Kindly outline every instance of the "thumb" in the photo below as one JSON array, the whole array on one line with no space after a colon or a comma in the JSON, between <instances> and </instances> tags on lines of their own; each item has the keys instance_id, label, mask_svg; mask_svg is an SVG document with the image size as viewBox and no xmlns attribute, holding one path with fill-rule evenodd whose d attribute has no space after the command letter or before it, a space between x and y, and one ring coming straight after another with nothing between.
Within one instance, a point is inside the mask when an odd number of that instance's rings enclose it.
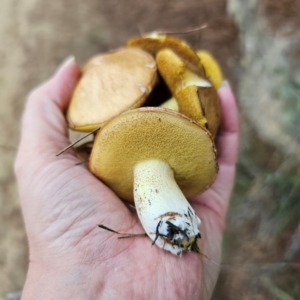
<instances>
[{"instance_id":1,"label":"thumb","mask_svg":"<svg viewBox=\"0 0 300 300\"><path fill-rule=\"evenodd\" d=\"M80 70L73 57L71 57L64 62L58 69L52 78L37 88L29 95L23 116L21 132L21 141L17 158L17 163L20 158L33 159L38 156L46 157L55 161L55 153L69 144L67 124L65 120L64 114L74 89L80 77Z\"/></svg>"}]
</instances>

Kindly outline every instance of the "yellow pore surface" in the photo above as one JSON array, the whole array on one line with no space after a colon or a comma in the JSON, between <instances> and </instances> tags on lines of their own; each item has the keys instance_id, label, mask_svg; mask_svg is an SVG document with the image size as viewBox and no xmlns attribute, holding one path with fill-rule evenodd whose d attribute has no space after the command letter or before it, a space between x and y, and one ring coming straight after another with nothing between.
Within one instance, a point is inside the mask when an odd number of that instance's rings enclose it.
<instances>
[{"instance_id":1,"label":"yellow pore surface","mask_svg":"<svg viewBox=\"0 0 300 300\"><path fill-rule=\"evenodd\" d=\"M164 49L159 51L156 58L158 70L168 86L174 96L178 88L185 86L185 78L186 66L184 62L180 59L178 55L174 54L176 53L170 49Z\"/></svg>"},{"instance_id":2,"label":"yellow pore surface","mask_svg":"<svg viewBox=\"0 0 300 300\"><path fill-rule=\"evenodd\" d=\"M197 91L198 91L198 87L195 85L192 85L178 89L175 95L178 103L179 111L181 113L196 121L197 122L202 125L205 126L207 125L207 119L202 108Z\"/></svg>"},{"instance_id":3,"label":"yellow pore surface","mask_svg":"<svg viewBox=\"0 0 300 300\"><path fill-rule=\"evenodd\" d=\"M135 165L139 162L151 159L158 159L168 163L174 171L175 179L178 185L186 197L190 197L204 191L214 180L216 176L218 168L216 160L216 152L212 138L208 131L204 129L201 125L183 115L164 108L159 108L145 107L126 112L106 124L98 133L95 140L94 146L90 160L90 170L106 184L119 196L123 199L129 201L133 201L133 172Z\"/></svg>"},{"instance_id":4,"label":"yellow pore surface","mask_svg":"<svg viewBox=\"0 0 300 300\"><path fill-rule=\"evenodd\" d=\"M223 75L220 67L217 61L216 60L208 51L201 50L197 52L198 57L199 57L204 68L205 69L206 77L208 77L215 88L217 89L221 86L220 85L223 80Z\"/></svg>"}]
</instances>

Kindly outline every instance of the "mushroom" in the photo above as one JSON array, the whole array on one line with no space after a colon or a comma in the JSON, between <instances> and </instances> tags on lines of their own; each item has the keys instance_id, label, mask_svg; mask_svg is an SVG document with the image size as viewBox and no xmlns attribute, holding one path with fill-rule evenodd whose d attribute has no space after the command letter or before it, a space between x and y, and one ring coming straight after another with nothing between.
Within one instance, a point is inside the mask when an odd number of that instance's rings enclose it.
<instances>
[{"instance_id":1,"label":"mushroom","mask_svg":"<svg viewBox=\"0 0 300 300\"><path fill-rule=\"evenodd\" d=\"M164 34L160 34L156 32L153 32L146 35L130 39L127 43L127 46L132 47L139 47L153 55L155 57L159 51L165 48L168 48L175 52L185 63L192 71L200 76L204 76L205 74L204 70L199 58L192 48L185 42L174 37Z\"/></svg>"},{"instance_id":2,"label":"mushroom","mask_svg":"<svg viewBox=\"0 0 300 300\"><path fill-rule=\"evenodd\" d=\"M177 101L175 97L172 97L160 105L160 107L167 108L178 112L179 110L178 102Z\"/></svg>"},{"instance_id":3,"label":"mushroom","mask_svg":"<svg viewBox=\"0 0 300 300\"><path fill-rule=\"evenodd\" d=\"M199 230L200 220L186 198L193 196L207 189L215 179L218 169L216 158L216 150L210 133L203 126L183 115L168 109L156 107L143 107L123 113L106 124L101 129L96 136L89 164L91 172L99 178L123 200L135 203L138 216L145 231L156 245L174 254L181 255L183 251L198 251L197 244L197 239L201 236Z\"/></svg>"},{"instance_id":4,"label":"mushroom","mask_svg":"<svg viewBox=\"0 0 300 300\"><path fill-rule=\"evenodd\" d=\"M196 52L197 55L200 59L205 71L206 77L208 77L212 83L215 88L217 89L220 87L221 83L223 80L223 76L222 71L218 63L211 53L207 51L203 50L200 50Z\"/></svg>"},{"instance_id":5,"label":"mushroom","mask_svg":"<svg viewBox=\"0 0 300 300\"><path fill-rule=\"evenodd\" d=\"M124 48L109 53L96 56L89 61L84 68L82 76L73 94L67 113L67 120L70 128L74 130L83 131L91 131L101 126L124 111L130 109L140 107L146 100L149 94L152 90L157 80L157 74L156 63L152 56L146 52L138 48Z\"/></svg>"},{"instance_id":6,"label":"mushroom","mask_svg":"<svg viewBox=\"0 0 300 300\"><path fill-rule=\"evenodd\" d=\"M75 151L78 158L83 162L87 162L89 159L93 146L93 142L87 142L83 144L74 148Z\"/></svg>"},{"instance_id":7,"label":"mushroom","mask_svg":"<svg viewBox=\"0 0 300 300\"><path fill-rule=\"evenodd\" d=\"M201 77L190 70L183 60L170 49L164 49L159 51L156 57L158 70L170 89L178 104L178 111L183 114L191 118L204 126L206 126L215 138L220 122L220 105L218 96L216 90L209 81L205 77ZM175 107L173 99L166 107Z\"/></svg>"}]
</instances>

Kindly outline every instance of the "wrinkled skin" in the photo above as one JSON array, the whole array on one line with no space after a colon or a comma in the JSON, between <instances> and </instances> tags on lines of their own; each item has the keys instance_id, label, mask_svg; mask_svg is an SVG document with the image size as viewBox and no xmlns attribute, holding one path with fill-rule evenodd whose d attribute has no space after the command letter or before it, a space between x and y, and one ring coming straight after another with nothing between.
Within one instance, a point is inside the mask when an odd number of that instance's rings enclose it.
<instances>
[{"instance_id":1,"label":"wrinkled skin","mask_svg":"<svg viewBox=\"0 0 300 300\"><path fill-rule=\"evenodd\" d=\"M96 224L104 224L120 232L141 233L143 230L135 213L120 201L114 193L91 174L85 165L75 166L78 161L72 149L58 157L54 155L70 143L64 114L71 95L80 75L79 68L72 59L63 64L52 78L32 92L28 99L23 118L21 141L15 165L20 198L29 242L30 256L29 269L22 299L190 299L209 298L212 292L218 276L221 259L221 245L226 213L233 185L238 144L238 123L237 110L234 97L229 87L222 87L219 91L222 110L222 124L217 138L218 158L220 170L216 182L204 193L190 200L202 223L201 227L202 239L199 244L201 251L216 263L210 261L194 253L186 253L180 258L164 251L155 246L151 247L151 240L145 237L119 240L115 234L98 228Z\"/></svg>"}]
</instances>

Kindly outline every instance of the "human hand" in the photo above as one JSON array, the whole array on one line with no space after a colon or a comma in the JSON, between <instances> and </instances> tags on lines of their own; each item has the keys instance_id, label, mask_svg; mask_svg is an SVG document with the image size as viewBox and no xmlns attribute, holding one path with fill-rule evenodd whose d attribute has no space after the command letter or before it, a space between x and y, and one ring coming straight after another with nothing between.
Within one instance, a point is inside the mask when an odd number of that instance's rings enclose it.
<instances>
[{"instance_id":1,"label":"human hand","mask_svg":"<svg viewBox=\"0 0 300 300\"><path fill-rule=\"evenodd\" d=\"M50 80L38 88L29 96L22 122L22 137L15 165L21 204L29 243L30 257L29 269L22 299L199 299L203 293L210 297L218 276L219 268L215 264L193 252L184 255L180 258L151 245L151 240L145 237L120 240L113 234L98 228L96 224L104 224L120 232L142 233L143 229L136 215L106 186L92 175L84 165L74 166L78 161L73 150L69 150L57 158L55 154L70 143L64 114L73 90L80 75L80 71L74 60L68 60ZM190 200L195 211L202 221L201 230L202 238L200 250L219 265L221 261L221 244L226 212L233 186L238 144L238 125L237 110L233 94L227 86L219 89L222 111L222 122L216 142L218 150L219 172L216 180L208 190Z\"/></svg>"}]
</instances>

